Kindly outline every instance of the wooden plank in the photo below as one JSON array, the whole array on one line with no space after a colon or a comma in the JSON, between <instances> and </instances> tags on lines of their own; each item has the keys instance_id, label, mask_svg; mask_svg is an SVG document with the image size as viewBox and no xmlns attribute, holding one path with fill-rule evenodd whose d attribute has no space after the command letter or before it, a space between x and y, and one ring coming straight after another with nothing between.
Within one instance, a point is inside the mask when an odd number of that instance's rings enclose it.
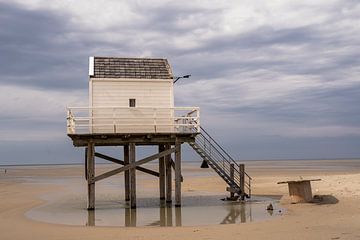
<instances>
[{"instance_id":1,"label":"wooden plank","mask_svg":"<svg viewBox=\"0 0 360 240\"><path fill-rule=\"evenodd\" d=\"M181 143L178 141L177 140L175 147L176 151L175 152L175 207L180 207L181 205Z\"/></svg>"},{"instance_id":2,"label":"wooden plank","mask_svg":"<svg viewBox=\"0 0 360 240\"><path fill-rule=\"evenodd\" d=\"M87 146L87 142L91 139L93 140L96 146L111 146L126 145L132 142L138 145L148 145L171 144L175 144L176 137L180 138L182 142L194 142L196 137L197 133L185 134L167 133L169 134L137 134L134 133L130 134L67 134L73 141L73 146L78 147Z\"/></svg>"},{"instance_id":3,"label":"wooden plank","mask_svg":"<svg viewBox=\"0 0 360 240\"><path fill-rule=\"evenodd\" d=\"M280 184L293 183L299 183L309 181L321 181L321 179L302 179L300 180L295 180L287 181L279 182L276 184Z\"/></svg>"},{"instance_id":4,"label":"wooden plank","mask_svg":"<svg viewBox=\"0 0 360 240\"><path fill-rule=\"evenodd\" d=\"M130 178L130 204L131 208L136 208L136 171L134 166L133 168L129 168ZM129 165L123 167L127 167L131 165L135 164L136 158L136 147L134 143L130 143L132 144L129 144Z\"/></svg>"},{"instance_id":5,"label":"wooden plank","mask_svg":"<svg viewBox=\"0 0 360 240\"><path fill-rule=\"evenodd\" d=\"M95 156L103 159L106 160L119 164L124 165L126 165L124 161L108 156L97 152L95 152ZM150 169L144 168L139 166L135 169L145 173L158 177L159 177L159 173ZM125 145L124 147L127 146L129 145ZM125 173L126 175L126 170ZM125 156L124 159L125 160Z\"/></svg>"},{"instance_id":6,"label":"wooden plank","mask_svg":"<svg viewBox=\"0 0 360 240\"><path fill-rule=\"evenodd\" d=\"M87 152L87 172L88 180L87 178L88 184L88 210L93 210L95 207L95 183L94 179L95 171L95 163L94 154L95 150L94 143L90 142L88 143Z\"/></svg>"},{"instance_id":7,"label":"wooden plank","mask_svg":"<svg viewBox=\"0 0 360 240\"><path fill-rule=\"evenodd\" d=\"M165 198L165 159L166 158L163 157L159 158L159 184L160 200L164 200ZM165 150L165 146L163 145L159 145L159 153Z\"/></svg>"},{"instance_id":8,"label":"wooden plank","mask_svg":"<svg viewBox=\"0 0 360 240\"><path fill-rule=\"evenodd\" d=\"M95 177L94 180L96 182L119 173L124 171L146 163L159 158L170 154L174 152L175 150L175 148L171 148L160 153L152 155L143 159L130 164L126 166L115 169L100 175ZM171 169L171 164L170 167Z\"/></svg>"},{"instance_id":9,"label":"wooden plank","mask_svg":"<svg viewBox=\"0 0 360 240\"><path fill-rule=\"evenodd\" d=\"M129 170L126 170L124 173L124 178L125 196L125 201L129 201L130 199L130 175ZM123 165L125 165L125 166L129 164L129 145L124 145L123 148L124 160ZM105 158L104 154L103 156L100 156L101 158L105 159ZM100 157L98 156L100 155L96 155L99 153L95 153L95 157L96 156ZM107 160L112 161L109 157Z\"/></svg>"},{"instance_id":10,"label":"wooden plank","mask_svg":"<svg viewBox=\"0 0 360 240\"><path fill-rule=\"evenodd\" d=\"M170 203L171 201L172 203L172 177L171 160L171 155L167 155L166 157L165 155L166 169L166 202ZM170 144L166 144L166 151L168 151L169 150L171 146ZM172 149L174 150L173 153L175 150L175 148Z\"/></svg>"}]
</instances>

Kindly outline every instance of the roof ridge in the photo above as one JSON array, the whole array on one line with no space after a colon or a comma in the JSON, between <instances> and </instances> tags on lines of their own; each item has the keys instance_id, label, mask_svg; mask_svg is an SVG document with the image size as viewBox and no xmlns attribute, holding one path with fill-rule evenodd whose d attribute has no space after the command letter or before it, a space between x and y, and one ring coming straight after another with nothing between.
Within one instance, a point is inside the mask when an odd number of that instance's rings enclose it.
<instances>
[{"instance_id":1,"label":"roof ridge","mask_svg":"<svg viewBox=\"0 0 360 240\"><path fill-rule=\"evenodd\" d=\"M167 59L165 58L147 57L122 57L106 56L94 56L94 58L107 59L128 59L145 60L166 60L167 62Z\"/></svg>"}]
</instances>

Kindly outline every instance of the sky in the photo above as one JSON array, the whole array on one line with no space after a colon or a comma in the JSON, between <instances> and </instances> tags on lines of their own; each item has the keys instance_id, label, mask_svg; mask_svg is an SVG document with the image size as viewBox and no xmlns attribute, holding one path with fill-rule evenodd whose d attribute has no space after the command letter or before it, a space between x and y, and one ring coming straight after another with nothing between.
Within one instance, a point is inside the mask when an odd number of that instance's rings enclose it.
<instances>
[{"instance_id":1,"label":"sky","mask_svg":"<svg viewBox=\"0 0 360 240\"><path fill-rule=\"evenodd\" d=\"M73 147L66 133L66 106L88 106L88 56L153 57L168 58L176 76L191 74L191 78L178 81L175 86L175 106L200 106L202 125L236 160L360 158L360 62L360 2L356 0L250 1L146 1L44 0L0 1L0 164L59 163L75 163L83 161L83 149ZM198 159L186 146L185 159ZM111 149L115 153L121 150Z\"/></svg>"}]
</instances>

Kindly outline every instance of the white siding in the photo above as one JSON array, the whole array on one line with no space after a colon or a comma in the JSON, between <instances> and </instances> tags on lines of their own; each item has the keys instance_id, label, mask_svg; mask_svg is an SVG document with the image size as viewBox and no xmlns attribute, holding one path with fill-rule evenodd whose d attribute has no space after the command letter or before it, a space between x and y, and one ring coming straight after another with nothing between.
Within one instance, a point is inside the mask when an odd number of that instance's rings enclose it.
<instances>
[{"instance_id":1,"label":"white siding","mask_svg":"<svg viewBox=\"0 0 360 240\"><path fill-rule=\"evenodd\" d=\"M128 107L130 97L131 98L136 98L136 107L173 107L174 102L173 97L173 84L171 79L167 80L151 80L123 79L102 79L96 80L92 79L92 97L92 107L105 107L109 106Z\"/></svg>"},{"instance_id":2,"label":"white siding","mask_svg":"<svg viewBox=\"0 0 360 240\"><path fill-rule=\"evenodd\" d=\"M91 115L95 118L93 121L94 126L93 132L114 132L132 133L163 132L173 132L174 130L172 117L173 113L172 107L174 106L173 91L173 84L171 79L167 80L162 79L158 80L146 79L142 80L134 79L91 79L91 84L90 101L93 107L125 107L124 110L114 112L112 109L104 110L95 110ZM129 105L129 99L136 98L136 107L126 109ZM141 109L141 107L166 108L170 109ZM113 119L115 116L116 120Z\"/></svg>"}]
</instances>

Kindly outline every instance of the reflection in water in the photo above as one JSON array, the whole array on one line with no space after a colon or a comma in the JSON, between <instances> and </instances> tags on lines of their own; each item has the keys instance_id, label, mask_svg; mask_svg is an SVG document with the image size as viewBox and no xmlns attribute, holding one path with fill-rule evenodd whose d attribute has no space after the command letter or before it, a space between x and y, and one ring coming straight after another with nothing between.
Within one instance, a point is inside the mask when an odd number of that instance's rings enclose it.
<instances>
[{"instance_id":1,"label":"reflection in water","mask_svg":"<svg viewBox=\"0 0 360 240\"><path fill-rule=\"evenodd\" d=\"M95 226L95 210L88 210L88 220L86 226Z\"/></svg>"},{"instance_id":2,"label":"reflection in water","mask_svg":"<svg viewBox=\"0 0 360 240\"><path fill-rule=\"evenodd\" d=\"M240 204L240 206L235 208L232 206L231 205L227 207L228 212L229 212L227 216L225 217L221 223L222 224L227 224L236 223L240 215L240 221L241 223L245 223L246 221L246 217L245 204ZM251 214L251 211L248 213Z\"/></svg>"},{"instance_id":3,"label":"reflection in water","mask_svg":"<svg viewBox=\"0 0 360 240\"><path fill-rule=\"evenodd\" d=\"M125 226L128 227L135 227L137 222L137 214L136 209L129 208L125 208Z\"/></svg>"},{"instance_id":4,"label":"reflection in water","mask_svg":"<svg viewBox=\"0 0 360 240\"><path fill-rule=\"evenodd\" d=\"M170 204L166 204L165 202L161 202L159 209L159 218L154 221L152 221L145 226L183 226L183 220L182 211L185 210L189 210L189 207L174 207ZM221 222L217 222L220 224L229 224L251 222L252 220L252 213L253 203L240 203L230 203L222 207L227 211L223 212L227 213ZM124 207L124 215L125 219L124 224L125 227L133 227L137 226L137 209L132 209L128 207ZM87 226L95 226L95 216L96 210L89 210L88 215ZM263 212L269 216L273 216L273 211L266 211L264 208ZM212 209L208 209L207 213L211 213ZM185 225L187 225L186 221L190 220L188 217L185 221ZM192 212L192 209L186 213ZM152 215L151 217L157 217ZM196 213L192 218L195 217ZM175 223L172 221L175 220ZM175 214L175 218L173 217ZM118 216L121 217L121 215Z\"/></svg>"},{"instance_id":5,"label":"reflection in water","mask_svg":"<svg viewBox=\"0 0 360 240\"><path fill-rule=\"evenodd\" d=\"M176 226L182 226L182 218L181 211L181 207L175 207L175 212L176 222Z\"/></svg>"}]
</instances>

